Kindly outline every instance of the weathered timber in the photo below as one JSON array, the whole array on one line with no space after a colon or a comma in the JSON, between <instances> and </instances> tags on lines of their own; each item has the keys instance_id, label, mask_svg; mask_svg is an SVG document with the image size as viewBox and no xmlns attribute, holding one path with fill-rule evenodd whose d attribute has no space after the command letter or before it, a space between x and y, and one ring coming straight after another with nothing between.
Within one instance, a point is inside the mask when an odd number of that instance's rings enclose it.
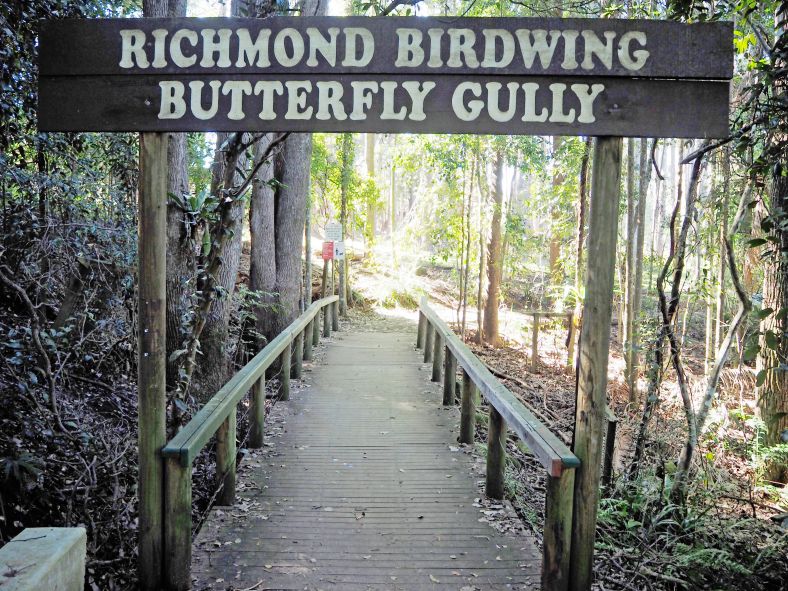
<instances>
[{"instance_id":1,"label":"weathered timber","mask_svg":"<svg viewBox=\"0 0 788 591\"><path fill-rule=\"evenodd\" d=\"M434 345L434 341L436 337L435 330L431 323L428 322L425 329L425 337L423 355L423 361L426 363L430 362L432 359Z\"/></svg>"},{"instance_id":2,"label":"weathered timber","mask_svg":"<svg viewBox=\"0 0 788 591\"><path fill-rule=\"evenodd\" d=\"M426 344L430 343L429 334L435 332L444 339L446 344L457 360L458 365L467 372L482 395L504 418L508 426L529 448L551 476L559 476L564 469L579 466L578 458L548 429L508 390L454 333L429 306L427 299L423 298L420 304L420 309L428 319ZM425 345L425 353L431 349Z\"/></svg>"},{"instance_id":3,"label":"weathered timber","mask_svg":"<svg viewBox=\"0 0 788 591\"><path fill-rule=\"evenodd\" d=\"M615 258L619 207L622 138L614 137L596 138L594 146L586 279L583 319L580 341L574 445L574 452L581 462L575 477L571 571L573 576L569 587L574 591L587 591L591 588L595 534L599 495L604 414L607 405L606 391Z\"/></svg>"},{"instance_id":4,"label":"weathered timber","mask_svg":"<svg viewBox=\"0 0 788 591\"><path fill-rule=\"evenodd\" d=\"M62 76L42 77L39 82L39 128L43 131L257 131L351 133L468 133L520 135L616 135L638 137L720 138L729 136L729 81L684 81L617 78L582 78L583 87L605 87L594 101L594 115L580 122L576 118L581 109L580 101L570 89L578 80L564 75L560 78L515 76L495 78L507 94L510 86L517 89L514 112L504 121L493 119L485 108L472 118L458 115L457 87L469 80L467 76L445 75L423 75L418 82L431 88L423 103L425 118L383 119L383 100L374 100L364 119L340 118L315 118L319 108L317 86L304 95L308 117L288 118L288 92L273 97L274 120L260 119L259 97L245 96L242 101L242 117L229 117L232 108L229 94L219 95L216 115L208 121L196 116L188 106L180 117L160 117L161 75L144 76L112 76L100 77ZM253 87L259 82L298 84L305 76L294 74L237 76L224 74L177 76L188 90L190 82L201 82L206 89L212 83L245 83ZM390 76L355 74L346 78L320 76L316 78L342 84L343 111L352 111L353 82L364 85L380 85L391 80ZM524 116L525 109L535 108L537 113L550 113L553 108L553 93L549 87L556 84L563 88L561 109L573 114L572 120ZM533 108L527 101L522 85L538 84ZM476 93L463 89L463 102L475 100ZM482 79L478 95L488 98L489 90ZM407 92L400 86L397 100L406 100Z\"/></svg>"},{"instance_id":5,"label":"weathered timber","mask_svg":"<svg viewBox=\"0 0 788 591\"><path fill-rule=\"evenodd\" d=\"M441 382L441 373L443 362L443 340L440 334L436 333L433 340L432 363L432 367L431 380L434 382Z\"/></svg>"},{"instance_id":6,"label":"weathered timber","mask_svg":"<svg viewBox=\"0 0 788 591\"><path fill-rule=\"evenodd\" d=\"M604 460L601 480L603 488L608 491L612 483L613 465L615 446L615 442L618 419L608 405L605 414L606 426L605 445Z\"/></svg>"},{"instance_id":7,"label":"weathered timber","mask_svg":"<svg viewBox=\"0 0 788 591\"><path fill-rule=\"evenodd\" d=\"M506 424L504 419L494 406L490 406L489 411L488 438L485 491L488 497L495 499L503 499L504 489L506 454Z\"/></svg>"},{"instance_id":8,"label":"weathered timber","mask_svg":"<svg viewBox=\"0 0 788 591\"><path fill-rule=\"evenodd\" d=\"M145 133L140 137L140 175L138 193L139 229L138 352L138 426L139 474L138 478L139 514L138 534L139 538L139 575L141 589L153 591L160 587L162 573L163 537L163 509L164 475L160 451L166 442L166 309L165 305L166 265L166 214L168 170L167 165L168 135Z\"/></svg>"},{"instance_id":9,"label":"weathered timber","mask_svg":"<svg viewBox=\"0 0 788 591\"><path fill-rule=\"evenodd\" d=\"M302 336L303 340L303 361L311 361L313 358L313 346L314 330L313 326L315 321L314 322L314 318L306 327Z\"/></svg>"},{"instance_id":10,"label":"weathered timber","mask_svg":"<svg viewBox=\"0 0 788 591\"><path fill-rule=\"evenodd\" d=\"M301 379L303 372L304 342L304 333L300 332L295 340L294 349L293 370L291 376L296 379Z\"/></svg>"},{"instance_id":11,"label":"weathered timber","mask_svg":"<svg viewBox=\"0 0 788 591\"><path fill-rule=\"evenodd\" d=\"M540 324L540 318L541 314L538 311L533 314L532 336L531 357L531 366L532 370L536 370L538 366L538 339Z\"/></svg>"},{"instance_id":12,"label":"weathered timber","mask_svg":"<svg viewBox=\"0 0 788 591\"><path fill-rule=\"evenodd\" d=\"M192 543L191 528L192 495L191 465L183 466L178 457L165 458L166 479L165 484L164 510L166 514L165 526L164 581L166 591L188 591L191 587L191 577L190 570Z\"/></svg>"},{"instance_id":13,"label":"weathered timber","mask_svg":"<svg viewBox=\"0 0 788 591\"><path fill-rule=\"evenodd\" d=\"M452 406L455 402L456 379L457 363L456 359L448 348L445 348L444 353L444 366L443 399L443 406Z\"/></svg>"},{"instance_id":14,"label":"weathered timber","mask_svg":"<svg viewBox=\"0 0 788 591\"><path fill-rule=\"evenodd\" d=\"M279 371L280 385L279 396L281 400L285 401L289 400L290 394L290 388L292 352L290 343L282 352L280 358L280 373Z\"/></svg>"},{"instance_id":15,"label":"weathered timber","mask_svg":"<svg viewBox=\"0 0 788 591\"><path fill-rule=\"evenodd\" d=\"M331 306L326 306L323 311L323 337L326 338L330 337L331 333Z\"/></svg>"},{"instance_id":16,"label":"weathered timber","mask_svg":"<svg viewBox=\"0 0 788 591\"><path fill-rule=\"evenodd\" d=\"M332 312L331 316L332 320L332 331L340 331L340 324L339 319L340 313L339 306L339 302L337 299L330 307L332 308Z\"/></svg>"},{"instance_id":17,"label":"weathered timber","mask_svg":"<svg viewBox=\"0 0 788 591\"><path fill-rule=\"evenodd\" d=\"M237 432L237 407L234 407L216 433L216 467L217 487L219 491L216 503L221 506L228 506L234 504L236 491L236 460L237 450L236 446Z\"/></svg>"},{"instance_id":18,"label":"weathered timber","mask_svg":"<svg viewBox=\"0 0 788 591\"><path fill-rule=\"evenodd\" d=\"M110 75L145 76L151 68L121 67L121 29L142 31L152 46L154 30L163 29L171 36L178 28L194 32L198 45L196 53L201 56L199 34L204 29L230 29L229 60L223 67L213 62L206 68L199 58L190 64L177 64L170 58L156 71L168 77L222 72L229 75L260 74L260 67L253 59L239 61L239 29L245 29L253 41L263 29L275 40L285 28L292 33L281 39L303 39L308 50L308 28L316 29L320 35L327 38L330 27L338 27L335 64L331 65L322 57L311 64L306 64L307 52L296 66L289 59L287 64L279 63L274 52L264 70L268 74L294 74L311 77L321 74L358 74L359 65L340 58L346 54L348 36L343 32L346 27L364 28L371 35L375 51L362 70L369 73L413 75L420 79L427 75L565 75L580 81L591 76L715 79L730 79L733 74L732 53L733 25L729 22L685 24L673 21L618 19L531 18L515 17L455 18L449 23L439 17L289 17L277 16L263 20L251 18L201 18L66 20L44 21L40 35L40 75L45 76ZM523 30L540 30L560 33L570 32L577 37L576 52L569 53L582 63L585 35L576 35L582 31L602 40L608 33L614 36L616 48L609 67L600 60L591 60L581 67L564 59L565 36L559 35L555 41L558 46L546 66L539 58L526 65L518 53L504 66L501 59L483 60L485 31L502 30L512 36ZM427 55L417 63L399 67L394 63L398 55L398 28L413 31L418 37L417 47L427 54L431 48L429 29L469 31L473 46L471 52L478 63L472 68L458 60L441 60L437 67ZM642 49L642 43L634 39L619 49L618 44L625 33L641 32L650 56L636 71L622 63L619 56L635 49ZM449 51L449 34L440 37L441 53L445 58ZM498 51L503 39L495 39Z\"/></svg>"},{"instance_id":19,"label":"weathered timber","mask_svg":"<svg viewBox=\"0 0 788 591\"><path fill-rule=\"evenodd\" d=\"M265 403L265 379L264 377L257 380L252 387L250 418L250 431L248 444L250 448L258 448L262 447L264 443Z\"/></svg>"},{"instance_id":20,"label":"weathered timber","mask_svg":"<svg viewBox=\"0 0 788 591\"><path fill-rule=\"evenodd\" d=\"M570 570L573 505L575 470L565 470L559 477L548 477L545 501L545 520L543 546L542 589L546 591L565 591L569 588L570 576Z\"/></svg>"},{"instance_id":21,"label":"weathered timber","mask_svg":"<svg viewBox=\"0 0 788 591\"><path fill-rule=\"evenodd\" d=\"M426 322L426 318L422 312L419 312L417 333L416 348L419 349L424 346L425 332Z\"/></svg>"},{"instance_id":22,"label":"weathered timber","mask_svg":"<svg viewBox=\"0 0 788 591\"><path fill-rule=\"evenodd\" d=\"M312 325L312 346L316 348L319 344L320 334L320 329L319 314L313 318Z\"/></svg>"},{"instance_id":23,"label":"weathered timber","mask_svg":"<svg viewBox=\"0 0 788 591\"><path fill-rule=\"evenodd\" d=\"M306 376L311 387L293 391L290 402L276 404L271 429L277 431L258 466L239 471L238 503L249 510L223 510L209 515L195 542L192 574L195 590L208 586L221 577L239 589L252 588L262 580L264 587L280 589L338 589L352 591L395 589L456 591L463 587L491 590L535 588L539 580L540 556L532 535L496 531L473 503L477 493L472 456L451 449L457 435L454 419L460 412L440 407L441 387L428 381L419 354L413 351L415 325L411 332L349 332L326 349L325 360Z\"/></svg>"},{"instance_id":24,"label":"weathered timber","mask_svg":"<svg viewBox=\"0 0 788 591\"><path fill-rule=\"evenodd\" d=\"M473 381L464 368L461 371L462 377L460 434L458 439L460 443L468 444L472 444L474 439L476 420L476 409L478 405L478 391Z\"/></svg>"}]
</instances>

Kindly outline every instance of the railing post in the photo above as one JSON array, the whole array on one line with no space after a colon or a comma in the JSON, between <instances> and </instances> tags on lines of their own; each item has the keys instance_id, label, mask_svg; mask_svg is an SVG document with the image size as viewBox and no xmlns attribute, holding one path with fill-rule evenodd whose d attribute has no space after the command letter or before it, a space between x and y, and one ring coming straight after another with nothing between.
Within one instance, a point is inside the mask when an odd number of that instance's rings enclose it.
<instances>
[{"instance_id":1,"label":"railing post","mask_svg":"<svg viewBox=\"0 0 788 591\"><path fill-rule=\"evenodd\" d=\"M191 587L191 575L190 571L192 540L191 532L192 526L191 521L192 499L191 465L182 466L179 457L165 458L164 531L164 576L167 591L188 591Z\"/></svg>"},{"instance_id":2,"label":"railing post","mask_svg":"<svg viewBox=\"0 0 788 591\"><path fill-rule=\"evenodd\" d=\"M478 391L473 381L464 368L461 370L462 376L461 415L459 443L472 444L474 440L476 417L476 411L478 396Z\"/></svg>"},{"instance_id":3,"label":"railing post","mask_svg":"<svg viewBox=\"0 0 788 591\"><path fill-rule=\"evenodd\" d=\"M314 332L313 325L315 321L314 317L309 323L305 329L303 335L303 342L304 346L303 351L303 361L311 361L313 358L313 351L312 353L313 346Z\"/></svg>"},{"instance_id":4,"label":"railing post","mask_svg":"<svg viewBox=\"0 0 788 591\"><path fill-rule=\"evenodd\" d=\"M431 323L427 320L425 332L425 342L424 346L423 359L424 363L428 363L432 360L433 350L433 343L436 336L434 328Z\"/></svg>"},{"instance_id":5,"label":"railing post","mask_svg":"<svg viewBox=\"0 0 788 591\"><path fill-rule=\"evenodd\" d=\"M337 300L331 304L332 310L332 331L339 331L340 328L339 323L339 304Z\"/></svg>"},{"instance_id":6,"label":"railing post","mask_svg":"<svg viewBox=\"0 0 788 591\"><path fill-rule=\"evenodd\" d=\"M574 485L575 469L564 469L559 477L548 476L545 503L545 517L543 551L542 589L548 591L567 591L569 584L570 572L571 544Z\"/></svg>"},{"instance_id":7,"label":"railing post","mask_svg":"<svg viewBox=\"0 0 788 591\"><path fill-rule=\"evenodd\" d=\"M331 305L327 305L323 307L323 337L326 338L330 337L331 333Z\"/></svg>"},{"instance_id":8,"label":"railing post","mask_svg":"<svg viewBox=\"0 0 788 591\"><path fill-rule=\"evenodd\" d=\"M426 318L423 312L420 309L419 313L418 322L417 338L416 343L416 348L422 348L424 344L424 334L426 322Z\"/></svg>"},{"instance_id":9,"label":"railing post","mask_svg":"<svg viewBox=\"0 0 788 591\"><path fill-rule=\"evenodd\" d=\"M319 345L320 333L320 311L318 310L313 319L311 325L312 332L311 335L311 341L312 347L316 347Z\"/></svg>"},{"instance_id":10,"label":"railing post","mask_svg":"<svg viewBox=\"0 0 788 591\"><path fill-rule=\"evenodd\" d=\"M486 470L486 485L485 492L488 497L494 499L502 499L504 494L504 483L506 448L506 425L504 419L496 409L490 404L489 413L488 438L488 446Z\"/></svg>"},{"instance_id":11,"label":"railing post","mask_svg":"<svg viewBox=\"0 0 788 591\"><path fill-rule=\"evenodd\" d=\"M432 364L433 362L431 380L438 383L441 379L441 369L443 358L443 340L440 334L439 335L436 329L434 336L433 345Z\"/></svg>"},{"instance_id":12,"label":"railing post","mask_svg":"<svg viewBox=\"0 0 788 591\"><path fill-rule=\"evenodd\" d=\"M295 347L293 369L290 377L297 379L301 379L303 371L304 339L304 334L302 330L297 336L295 340Z\"/></svg>"},{"instance_id":13,"label":"railing post","mask_svg":"<svg viewBox=\"0 0 788 591\"><path fill-rule=\"evenodd\" d=\"M280 400L285 401L289 400L290 396L291 359L291 349L292 343L288 343L284 350L280 356L280 364L281 368L280 373L280 381L281 385L280 394Z\"/></svg>"},{"instance_id":14,"label":"railing post","mask_svg":"<svg viewBox=\"0 0 788 591\"><path fill-rule=\"evenodd\" d=\"M457 365L457 361L447 345L444 351L444 373L443 396L443 406L452 406L455 402L456 375Z\"/></svg>"},{"instance_id":15,"label":"railing post","mask_svg":"<svg viewBox=\"0 0 788 591\"><path fill-rule=\"evenodd\" d=\"M249 446L251 448L259 448L263 446L264 440L265 400L266 393L265 390L265 374L254 384L252 389L251 404Z\"/></svg>"},{"instance_id":16,"label":"railing post","mask_svg":"<svg viewBox=\"0 0 788 591\"><path fill-rule=\"evenodd\" d=\"M538 339L540 319L540 314L534 312L533 317L532 344L531 351L531 364L532 370L536 370L538 363Z\"/></svg>"},{"instance_id":17,"label":"railing post","mask_svg":"<svg viewBox=\"0 0 788 591\"><path fill-rule=\"evenodd\" d=\"M603 490L608 491L612 483L613 465L615 446L615 441L617 426L617 419L609 407L606 410L606 418L607 422L605 444L605 453L603 463L603 468L601 480Z\"/></svg>"},{"instance_id":18,"label":"railing post","mask_svg":"<svg viewBox=\"0 0 788 591\"><path fill-rule=\"evenodd\" d=\"M234 408L216 432L216 463L217 485L221 489L217 498L217 505L226 506L234 504L236 488L236 434L237 410Z\"/></svg>"}]
</instances>

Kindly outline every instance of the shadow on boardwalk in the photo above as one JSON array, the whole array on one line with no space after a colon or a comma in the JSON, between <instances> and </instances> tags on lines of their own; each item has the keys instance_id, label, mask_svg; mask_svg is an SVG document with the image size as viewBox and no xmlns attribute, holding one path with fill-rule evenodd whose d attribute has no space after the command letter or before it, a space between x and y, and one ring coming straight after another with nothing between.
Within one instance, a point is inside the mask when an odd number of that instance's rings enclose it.
<instances>
[{"instance_id":1,"label":"shadow on boardwalk","mask_svg":"<svg viewBox=\"0 0 788 591\"><path fill-rule=\"evenodd\" d=\"M197 538L193 561L194 589L271 590L396 590L448 589L463 590L538 589L540 556L534 540L523 533L499 532L480 508L472 457L456 445L458 411L440 408L441 395L414 348L415 331L396 321L379 320L373 325L336 333L319 361L306 374L305 387L294 389L289 402L278 404L266 423L267 439L265 450L248 455L239 472L239 492L236 506L215 509Z\"/></svg>"}]
</instances>

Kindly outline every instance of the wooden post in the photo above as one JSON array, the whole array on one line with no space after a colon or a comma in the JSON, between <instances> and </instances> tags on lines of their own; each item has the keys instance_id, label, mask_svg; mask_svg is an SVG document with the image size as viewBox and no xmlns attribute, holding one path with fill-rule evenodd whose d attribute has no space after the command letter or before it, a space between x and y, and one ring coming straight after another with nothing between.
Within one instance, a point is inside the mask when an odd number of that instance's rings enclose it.
<instances>
[{"instance_id":1,"label":"wooden post","mask_svg":"<svg viewBox=\"0 0 788 591\"><path fill-rule=\"evenodd\" d=\"M594 145L586 282L583 318L579 347L579 358L575 428L573 452L581 462L575 474L571 571L573 576L569 587L574 591L588 591L591 587L601 465L603 423L606 405L606 389L613 288L620 192L620 174L622 143L621 137L598 137Z\"/></svg>"},{"instance_id":2,"label":"wooden post","mask_svg":"<svg viewBox=\"0 0 788 591\"><path fill-rule=\"evenodd\" d=\"M254 448L258 448L263 447L264 439L265 405L265 399L266 395L265 388L265 376L263 375L254 385L252 389L250 419L249 447Z\"/></svg>"},{"instance_id":3,"label":"wooden post","mask_svg":"<svg viewBox=\"0 0 788 591\"><path fill-rule=\"evenodd\" d=\"M574 353L575 349L574 336L574 314L570 311L567 315L568 326L567 345L567 368L570 369L574 367Z\"/></svg>"},{"instance_id":4,"label":"wooden post","mask_svg":"<svg viewBox=\"0 0 788 591\"><path fill-rule=\"evenodd\" d=\"M236 489L236 454L237 410L235 406L217 431L216 436L216 463L217 487L221 488L216 503L221 506L228 506L234 504Z\"/></svg>"},{"instance_id":5,"label":"wooden post","mask_svg":"<svg viewBox=\"0 0 788 591\"><path fill-rule=\"evenodd\" d=\"M327 285L328 263L325 259L323 263L321 283L321 298L325 298L326 296Z\"/></svg>"},{"instance_id":6,"label":"wooden post","mask_svg":"<svg viewBox=\"0 0 788 591\"><path fill-rule=\"evenodd\" d=\"M340 327L339 320L339 302L337 301L329 305L332 307L332 331L339 331Z\"/></svg>"},{"instance_id":7,"label":"wooden post","mask_svg":"<svg viewBox=\"0 0 788 591\"><path fill-rule=\"evenodd\" d=\"M303 372L304 341L304 332L300 331L295 340L295 347L293 369L290 377L297 379L301 379Z\"/></svg>"},{"instance_id":8,"label":"wooden post","mask_svg":"<svg viewBox=\"0 0 788 591\"><path fill-rule=\"evenodd\" d=\"M444 373L443 396L443 406L449 406L454 405L455 401L456 377L457 363L456 359L448 347L446 345L444 352Z\"/></svg>"},{"instance_id":9,"label":"wooden post","mask_svg":"<svg viewBox=\"0 0 788 591\"><path fill-rule=\"evenodd\" d=\"M289 400L290 396L291 359L291 349L292 343L289 343L285 348L280 357L280 366L281 364L280 377L281 386L280 393L280 400L285 401Z\"/></svg>"},{"instance_id":10,"label":"wooden post","mask_svg":"<svg viewBox=\"0 0 788 591\"><path fill-rule=\"evenodd\" d=\"M312 330L312 346L316 348L319 344L320 334L320 314L318 310L311 324Z\"/></svg>"},{"instance_id":11,"label":"wooden post","mask_svg":"<svg viewBox=\"0 0 788 591\"><path fill-rule=\"evenodd\" d=\"M506 425L502 415L490 404L489 413L488 438L488 448L486 470L486 486L485 491L487 496L493 499L502 499L504 494L505 461L506 453Z\"/></svg>"},{"instance_id":12,"label":"wooden post","mask_svg":"<svg viewBox=\"0 0 788 591\"><path fill-rule=\"evenodd\" d=\"M326 338L330 337L331 333L331 305L327 305L323 307L323 337Z\"/></svg>"},{"instance_id":13,"label":"wooden post","mask_svg":"<svg viewBox=\"0 0 788 591\"><path fill-rule=\"evenodd\" d=\"M433 345L435 337L436 337L434 328L428 320L427 322L425 332L425 336L423 358L423 362L426 363L430 362L432 360L433 350Z\"/></svg>"},{"instance_id":14,"label":"wooden post","mask_svg":"<svg viewBox=\"0 0 788 591\"><path fill-rule=\"evenodd\" d=\"M443 358L443 340L436 330L433 341L432 370L431 380L434 382L440 382L441 378L441 369Z\"/></svg>"},{"instance_id":15,"label":"wooden post","mask_svg":"<svg viewBox=\"0 0 788 591\"><path fill-rule=\"evenodd\" d=\"M602 475L601 479L603 490L608 491L612 483L613 463L617 425L617 418L608 406L605 413L607 425L605 440L605 449Z\"/></svg>"},{"instance_id":16,"label":"wooden post","mask_svg":"<svg viewBox=\"0 0 788 591\"><path fill-rule=\"evenodd\" d=\"M459 443L472 444L474 440L476 417L476 410L478 402L478 391L471 378L466 371L462 368L461 422L460 427Z\"/></svg>"},{"instance_id":17,"label":"wooden post","mask_svg":"<svg viewBox=\"0 0 788 591\"><path fill-rule=\"evenodd\" d=\"M536 313L533 313L532 345L531 350L531 366L532 370L536 370L538 365L538 339L540 320L540 314Z\"/></svg>"},{"instance_id":18,"label":"wooden post","mask_svg":"<svg viewBox=\"0 0 788 591\"><path fill-rule=\"evenodd\" d=\"M168 169L167 165L168 133L143 133L140 137L140 172L138 196L139 219L138 238L139 273L138 308L139 319L138 336L138 373L139 525L138 529L139 543L138 571L141 590L151 591L160 589L162 585L164 476L160 451L166 443L166 341L166 216Z\"/></svg>"},{"instance_id":19,"label":"wooden post","mask_svg":"<svg viewBox=\"0 0 788 591\"><path fill-rule=\"evenodd\" d=\"M548 476L545 503L545 517L543 551L542 584L542 589L548 591L567 591L570 580L570 573L569 569L571 554L572 516L575 473L574 469L564 469L559 477Z\"/></svg>"},{"instance_id":20,"label":"wooden post","mask_svg":"<svg viewBox=\"0 0 788 591\"><path fill-rule=\"evenodd\" d=\"M424 336L425 326L427 321L425 316L423 312L419 311L418 328L417 333L416 348L422 348L424 345Z\"/></svg>"},{"instance_id":21,"label":"wooden post","mask_svg":"<svg viewBox=\"0 0 788 591\"><path fill-rule=\"evenodd\" d=\"M191 465L185 466L181 465L180 458L166 458L165 465L166 479L165 483L164 510L166 514L164 537L164 587L169 591L186 591L191 589L191 577L190 573L192 541L192 525L191 521L192 499Z\"/></svg>"},{"instance_id":22,"label":"wooden post","mask_svg":"<svg viewBox=\"0 0 788 591\"><path fill-rule=\"evenodd\" d=\"M302 334L303 342L303 361L311 361L313 358L313 348L314 330L313 326L315 322L314 317L309 323Z\"/></svg>"}]
</instances>

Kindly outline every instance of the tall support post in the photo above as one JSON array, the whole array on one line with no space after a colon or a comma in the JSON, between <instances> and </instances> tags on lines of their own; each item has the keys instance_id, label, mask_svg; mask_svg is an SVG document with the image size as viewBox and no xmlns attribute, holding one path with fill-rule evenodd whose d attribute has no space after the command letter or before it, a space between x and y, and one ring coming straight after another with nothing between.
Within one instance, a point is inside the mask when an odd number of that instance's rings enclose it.
<instances>
[{"instance_id":1,"label":"tall support post","mask_svg":"<svg viewBox=\"0 0 788 591\"><path fill-rule=\"evenodd\" d=\"M459 442L466 444L472 444L474 439L476 419L476 409L478 405L478 390L470 377L463 367L462 371L461 416Z\"/></svg>"},{"instance_id":2,"label":"tall support post","mask_svg":"<svg viewBox=\"0 0 788 591\"><path fill-rule=\"evenodd\" d=\"M337 301L329 305L332 307L332 331L339 331L340 327L339 322L340 309L339 308L339 302Z\"/></svg>"},{"instance_id":3,"label":"tall support post","mask_svg":"<svg viewBox=\"0 0 788 591\"><path fill-rule=\"evenodd\" d=\"M542 589L552 591L567 591L570 581L570 559L573 501L575 474L575 469L564 469L559 476L548 476L545 500L545 516L543 550Z\"/></svg>"},{"instance_id":4,"label":"tall support post","mask_svg":"<svg viewBox=\"0 0 788 591\"><path fill-rule=\"evenodd\" d=\"M579 358L575 428L573 451L581 463L575 474L573 524L571 554L571 591L587 591L591 589L596 522L597 518L604 421L605 417L607 373L620 191L620 177L622 142L621 137L598 137L594 145L586 282L583 319L579 347Z\"/></svg>"},{"instance_id":5,"label":"tall support post","mask_svg":"<svg viewBox=\"0 0 788 591\"><path fill-rule=\"evenodd\" d=\"M303 372L303 363L304 341L304 333L302 330L297 336L295 340L293 366L291 376L296 379L301 379Z\"/></svg>"},{"instance_id":6,"label":"tall support post","mask_svg":"<svg viewBox=\"0 0 788 591\"><path fill-rule=\"evenodd\" d=\"M449 406L454 405L455 401L456 377L457 361L447 345L444 349L444 372L443 395L443 406Z\"/></svg>"},{"instance_id":7,"label":"tall support post","mask_svg":"<svg viewBox=\"0 0 788 591\"><path fill-rule=\"evenodd\" d=\"M502 499L504 494L505 461L506 453L506 426L503 416L490 404L489 411L488 440L488 448L486 470L486 484L485 491L487 496L493 499Z\"/></svg>"},{"instance_id":8,"label":"tall support post","mask_svg":"<svg viewBox=\"0 0 788 591\"><path fill-rule=\"evenodd\" d=\"M313 325L316 319L313 319L307 326L304 331L302 335L303 341L303 361L311 361L313 358L312 348L313 349L314 330Z\"/></svg>"},{"instance_id":9,"label":"tall support post","mask_svg":"<svg viewBox=\"0 0 788 591\"><path fill-rule=\"evenodd\" d=\"M281 386L280 395L280 400L285 401L289 400L290 396L291 358L292 360L292 343L289 343L285 348L280 357L280 366L281 364L280 377Z\"/></svg>"},{"instance_id":10,"label":"tall support post","mask_svg":"<svg viewBox=\"0 0 788 591\"><path fill-rule=\"evenodd\" d=\"M319 344L320 334L320 314L318 310L311 324L312 330L312 346L316 348Z\"/></svg>"},{"instance_id":11,"label":"tall support post","mask_svg":"<svg viewBox=\"0 0 788 591\"><path fill-rule=\"evenodd\" d=\"M540 324L540 314L534 312L533 317L532 342L531 353L531 366L532 370L536 370L538 366L538 339Z\"/></svg>"},{"instance_id":12,"label":"tall support post","mask_svg":"<svg viewBox=\"0 0 788 591\"><path fill-rule=\"evenodd\" d=\"M254 385L252 389L250 419L249 448L263 448L264 440L265 402L265 376L263 375Z\"/></svg>"},{"instance_id":13,"label":"tall support post","mask_svg":"<svg viewBox=\"0 0 788 591\"><path fill-rule=\"evenodd\" d=\"M236 483L236 460L237 450L236 446L237 424L237 410L235 406L217 431L216 436L216 467L217 487L221 488L216 503L221 506L229 506L235 503Z\"/></svg>"},{"instance_id":14,"label":"tall support post","mask_svg":"<svg viewBox=\"0 0 788 591\"><path fill-rule=\"evenodd\" d=\"M139 319L138 336L138 419L139 479L139 583L142 590L151 591L160 589L162 585L164 476L160 451L166 443L166 340L166 216L168 169L167 165L168 133L142 133L140 137L140 174L138 196L139 223L138 232L139 273L138 308Z\"/></svg>"},{"instance_id":15,"label":"tall support post","mask_svg":"<svg viewBox=\"0 0 788 591\"><path fill-rule=\"evenodd\" d=\"M429 321L427 321L425 331L425 336L423 356L423 362L426 363L430 362L432 360L434 341L436 337L435 330Z\"/></svg>"},{"instance_id":16,"label":"tall support post","mask_svg":"<svg viewBox=\"0 0 788 591\"><path fill-rule=\"evenodd\" d=\"M416 348L422 348L424 344L424 336L426 322L426 318L423 312L419 311L418 325L416 345Z\"/></svg>"},{"instance_id":17,"label":"tall support post","mask_svg":"<svg viewBox=\"0 0 788 591\"><path fill-rule=\"evenodd\" d=\"M191 575L190 570L192 541L191 537L192 527L191 519L192 503L192 465L183 466L179 457L166 459L165 469L166 475L165 489L166 489L164 510L167 516L165 524L164 583L158 589L164 588L170 591L188 591L191 587Z\"/></svg>"},{"instance_id":18,"label":"tall support post","mask_svg":"<svg viewBox=\"0 0 788 591\"><path fill-rule=\"evenodd\" d=\"M330 337L331 333L331 307L332 306L328 305L323 308L323 337L326 338Z\"/></svg>"},{"instance_id":19,"label":"tall support post","mask_svg":"<svg viewBox=\"0 0 788 591\"><path fill-rule=\"evenodd\" d=\"M432 371L431 380L434 382L440 382L441 378L441 368L443 361L443 340L440 334L435 331L433 343L432 366Z\"/></svg>"}]
</instances>

